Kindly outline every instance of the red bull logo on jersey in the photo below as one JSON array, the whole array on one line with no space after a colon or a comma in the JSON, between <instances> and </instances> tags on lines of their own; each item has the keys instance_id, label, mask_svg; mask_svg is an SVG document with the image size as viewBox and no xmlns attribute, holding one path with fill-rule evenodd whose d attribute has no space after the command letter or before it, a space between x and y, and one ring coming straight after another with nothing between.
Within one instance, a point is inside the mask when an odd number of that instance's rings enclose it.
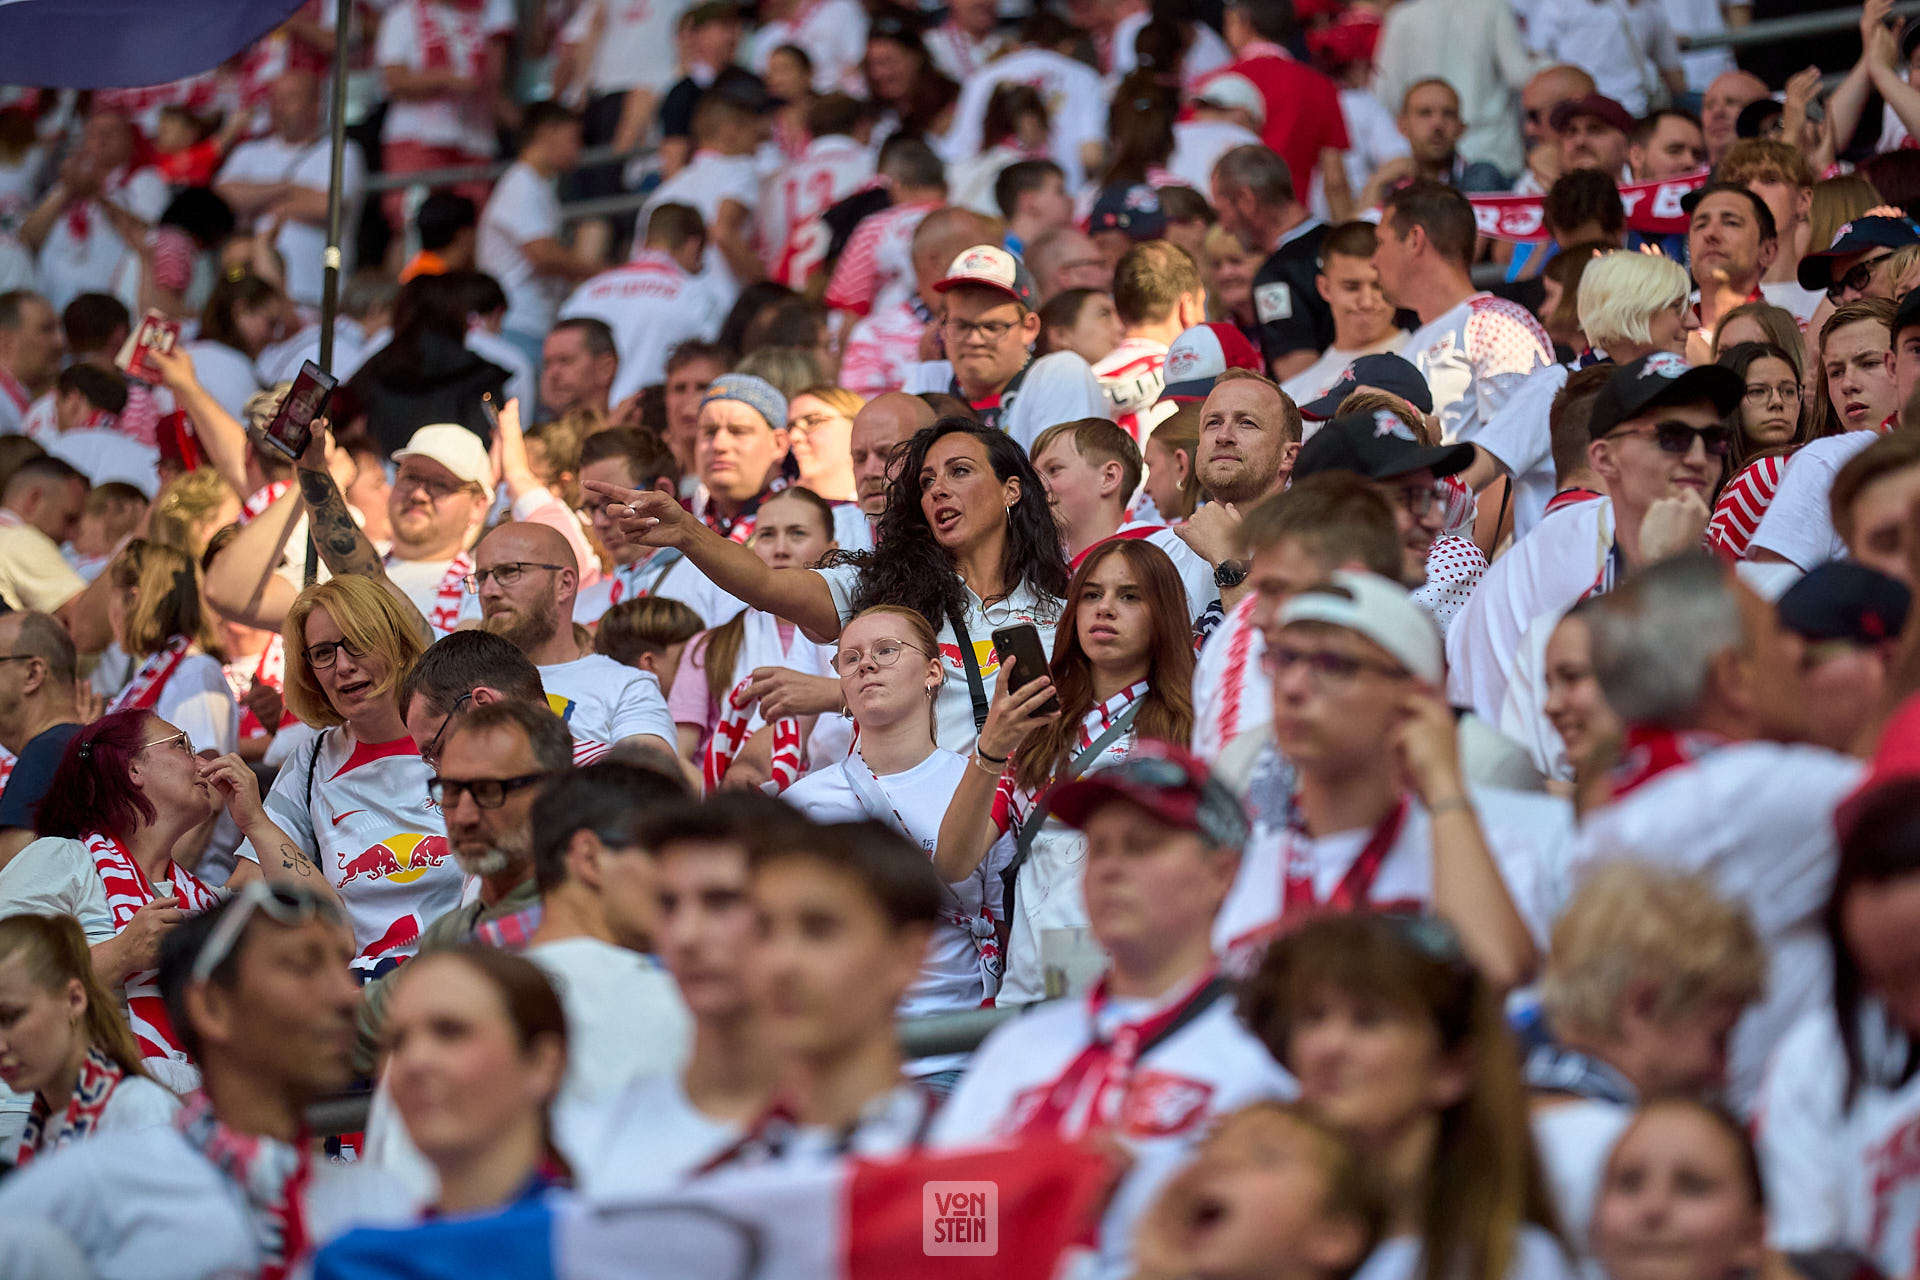
<instances>
[{"instance_id":1,"label":"red bull logo on jersey","mask_svg":"<svg viewBox=\"0 0 1920 1280\"><path fill-rule=\"evenodd\" d=\"M998 670L999 658L990 640L974 640L973 647L976 661L983 677L990 677ZM951 671L964 672L965 666L961 649L958 645L944 642L938 646L944 663Z\"/></svg>"},{"instance_id":2,"label":"red bull logo on jersey","mask_svg":"<svg viewBox=\"0 0 1920 1280\"><path fill-rule=\"evenodd\" d=\"M397 833L374 845L356 857L342 860L339 887L343 888L357 879L385 879L402 884L410 883L420 878L428 868L439 866L452 854L446 836L415 833Z\"/></svg>"}]
</instances>

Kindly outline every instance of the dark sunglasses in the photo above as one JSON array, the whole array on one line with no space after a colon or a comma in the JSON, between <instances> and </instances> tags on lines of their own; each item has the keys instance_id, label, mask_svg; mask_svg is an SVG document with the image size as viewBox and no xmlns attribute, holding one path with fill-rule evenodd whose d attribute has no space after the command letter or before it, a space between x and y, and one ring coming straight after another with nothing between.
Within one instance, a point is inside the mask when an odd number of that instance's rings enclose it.
<instances>
[{"instance_id":1,"label":"dark sunglasses","mask_svg":"<svg viewBox=\"0 0 1920 1280\"><path fill-rule=\"evenodd\" d=\"M1683 422L1667 421L1653 424L1651 428L1627 428L1610 433L1610 437L1622 435L1650 436L1662 452L1683 456L1690 452L1695 438L1699 439L1709 457L1724 458L1730 454L1732 443L1732 431L1724 425L1697 428Z\"/></svg>"},{"instance_id":2,"label":"dark sunglasses","mask_svg":"<svg viewBox=\"0 0 1920 1280\"><path fill-rule=\"evenodd\" d=\"M1832 281L1826 290L1829 302L1839 303L1846 292L1863 293L1870 287L1875 270L1890 257L1894 256L1891 251L1856 264L1842 276Z\"/></svg>"}]
</instances>

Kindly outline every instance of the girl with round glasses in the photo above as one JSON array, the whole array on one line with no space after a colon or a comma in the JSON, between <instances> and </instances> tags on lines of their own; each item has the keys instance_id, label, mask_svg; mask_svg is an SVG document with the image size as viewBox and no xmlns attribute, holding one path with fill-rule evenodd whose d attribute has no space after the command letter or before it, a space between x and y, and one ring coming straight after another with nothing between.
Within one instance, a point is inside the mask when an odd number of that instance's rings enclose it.
<instances>
[{"instance_id":1,"label":"girl with round glasses","mask_svg":"<svg viewBox=\"0 0 1920 1280\"><path fill-rule=\"evenodd\" d=\"M936 746L933 708L946 675L931 627L917 612L884 604L860 612L844 628L832 659L856 733L854 748L838 763L820 767L793 785L784 797L814 822L831 823L872 819L904 835L933 859L948 804L970 769L967 757ZM908 993L900 1012L905 1016L979 1006L998 992L1001 963L996 927L1001 890L999 872L1012 846L1004 841L997 853L944 887L941 925L930 944L921 978ZM921 1059L911 1069L944 1092L957 1077L962 1057Z\"/></svg>"},{"instance_id":2,"label":"girl with round glasses","mask_svg":"<svg viewBox=\"0 0 1920 1280\"><path fill-rule=\"evenodd\" d=\"M37 838L0 870L0 917L23 913L72 916L82 925L93 967L111 997L125 1004L144 1069L160 1083L179 1092L199 1087L199 1071L172 1029L156 984L160 942L180 921L219 902L222 894L175 860L199 856L198 834L224 804L233 812L232 792L214 781L217 774L247 768L233 755L206 762L195 754L192 739L178 727L141 709L109 713L81 729L69 742L36 815Z\"/></svg>"},{"instance_id":3,"label":"girl with round glasses","mask_svg":"<svg viewBox=\"0 0 1920 1280\"><path fill-rule=\"evenodd\" d=\"M96 1132L166 1125L178 1107L178 1100L149 1077L141 1063L142 1053L117 1002L99 983L82 927L73 917L24 914L0 919L0 1079L10 1090L32 1097L31 1109L17 1146L4 1153L16 1167Z\"/></svg>"},{"instance_id":4,"label":"girl with round glasses","mask_svg":"<svg viewBox=\"0 0 1920 1280\"><path fill-rule=\"evenodd\" d=\"M1726 421L1732 437L1727 480L1715 501L1706 537L1715 548L1733 560L1743 557L1762 516L1771 503L1790 455L1811 437L1811 421L1804 404L1799 370L1790 352L1770 343L1740 343L1723 352L1716 362L1738 373L1745 383L1741 401Z\"/></svg>"},{"instance_id":5,"label":"girl with round glasses","mask_svg":"<svg viewBox=\"0 0 1920 1280\"><path fill-rule=\"evenodd\" d=\"M1014 840L1014 900L1006 912L1010 930L1005 998L1028 1002L1051 994L1048 970L1057 970L1067 989L1077 990L1100 970L1098 953L1087 951L1087 918L1080 887L1086 851L1085 834L1046 817L1039 801L1052 787L1126 760L1140 736L1186 744L1192 737L1193 650L1184 587L1167 554L1144 541L1115 538L1090 549L1069 585L1067 610L1058 624L1050 670L1015 688L1003 665L986 723L941 824L937 868L945 880L966 880L997 859L1007 838Z\"/></svg>"},{"instance_id":6,"label":"girl with round glasses","mask_svg":"<svg viewBox=\"0 0 1920 1280\"><path fill-rule=\"evenodd\" d=\"M231 795L234 818L244 837L232 883L236 887L262 874L337 899L355 934L355 974L364 981L383 973L414 953L419 935L431 921L458 905L463 879L447 844L443 812L426 793L431 772L405 726L395 690L424 647L418 624L377 581L348 574L304 589L289 610L283 633L286 653L285 694L288 710L317 733L293 749L263 801L251 771L237 766L216 771L214 780Z\"/></svg>"},{"instance_id":7,"label":"girl with round glasses","mask_svg":"<svg viewBox=\"0 0 1920 1280\"><path fill-rule=\"evenodd\" d=\"M183 728L207 754L223 754L237 749L239 712L223 667L211 621L202 604L199 576L194 562L180 550L136 538L107 569L111 588L107 601L107 613L114 638L136 665L130 679L107 704L107 710L145 709Z\"/></svg>"}]
</instances>

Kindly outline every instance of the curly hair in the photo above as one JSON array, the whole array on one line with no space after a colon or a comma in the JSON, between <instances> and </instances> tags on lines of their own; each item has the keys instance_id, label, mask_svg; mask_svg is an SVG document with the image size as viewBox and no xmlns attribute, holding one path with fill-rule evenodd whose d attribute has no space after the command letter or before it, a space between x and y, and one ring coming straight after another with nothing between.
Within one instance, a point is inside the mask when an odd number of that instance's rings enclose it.
<instances>
[{"instance_id":1,"label":"curly hair","mask_svg":"<svg viewBox=\"0 0 1920 1280\"><path fill-rule=\"evenodd\" d=\"M875 530L876 551L832 554L822 563L856 565L861 569L852 600L853 613L881 604L901 605L918 611L939 632L949 616L964 616L968 590L956 570L951 556L936 540L921 505L920 474L932 445L950 435L963 434L979 441L998 480L1018 479L1020 495L1007 513L1008 531L1001 559L1002 592L984 605L1006 598L1023 581L1044 602L1056 603L1065 599L1069 574L1044 486L1025 453L1006 433L962 418L942 418L911 437L891 475L887 506Z\"/></svg>"}]
</instances>

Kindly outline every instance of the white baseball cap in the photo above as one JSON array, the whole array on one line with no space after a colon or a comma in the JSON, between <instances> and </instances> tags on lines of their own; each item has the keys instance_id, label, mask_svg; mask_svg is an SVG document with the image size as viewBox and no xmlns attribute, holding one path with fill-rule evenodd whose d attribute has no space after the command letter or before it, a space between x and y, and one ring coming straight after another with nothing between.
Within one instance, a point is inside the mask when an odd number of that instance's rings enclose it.
<instances>
[{"instance_id":1,"label":"white baseball cap","mask_svg":"<svg viewBox=\"0 0 1920 1280\"><path fill-rule=\"evenodd\" d=\"M959 285L976 285L998 290L1028 309L1034 308L1036 288L1031 274L1021 260L1000 246L983 244L971 247L955 258L945 277L933 285L936 292L944 293Z\"/></svg>"},{"instance_id":2,"label":"white baseball cap","mask_svg":"<svg viewBox=\"0 0 1920 1280\"><path fill-rule=\"evenodd\" d=\"M405 448L394 453L392 459L396 465L411 456L423 457L440 464L461 480L478 485L489 503L493 501L492 468L487 449L473 431L459 424L440 423L420 427L409 440Z\"/></svg>"},{"instance_id":3,"label":"white baseball cap","mask_svg":"<svg viewBox=\"0 0 1920 1280\"><path fill-rule=\"evenodd\" d=\"M1244 75L1234 72L1224 72L1210 78L1193 93L1192 102L1224 110L1241 109L1247 111L1257 125L1264 124L1266 111L1265 99L1258 87Z\"/></svg>"},{"instance_id":4,"label":"white baseball cap","mask_svg":"<svg viewBox=\"0 0 1920 1280\"><path fill-rule=\"evenodd\" d=\"M1428 614L1401 585L1371 573L1336 570L1329 585L1302 591L1281 607L1277 622L1283 626L1301 622L1320 622L1351 630L1382 647L1414 676L1437 687L1445 680L1442 637Z\"/></svg>"}]
</instances>

